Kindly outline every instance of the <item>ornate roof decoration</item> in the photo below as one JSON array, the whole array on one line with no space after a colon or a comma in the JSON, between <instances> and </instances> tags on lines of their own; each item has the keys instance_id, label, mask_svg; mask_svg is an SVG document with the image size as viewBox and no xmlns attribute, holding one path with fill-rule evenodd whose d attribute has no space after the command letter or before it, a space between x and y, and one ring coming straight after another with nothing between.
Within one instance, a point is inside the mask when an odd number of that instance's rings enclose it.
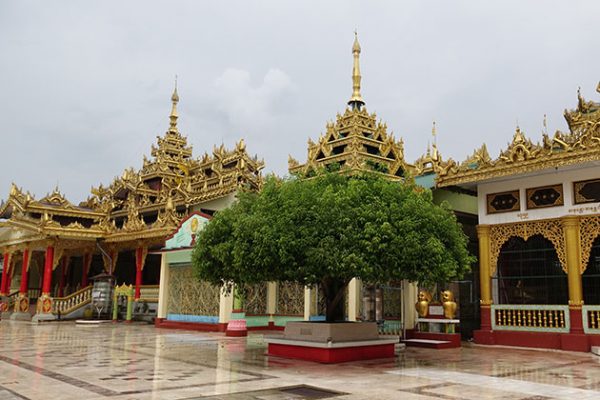
<instances>
[{"instance_id":1,"label":"ornate roof decoration","mask_svg":"<svg viewBox=\"0 0 600 400\"><path fill-rule=\"evenodd\" d=\"M169 118L169 127L163 136L157 138L157 144L151 148L151 158L144 157L141 169L128 168L108 186L100 185L91 189L91 196L77 207L69 202L57 188L52 192L38 201L13 184L7 201L0 204L0 218L6 218L0 226L36 232L41 238L49 236L84 240L103 239L107 242L123 242L144 239L163 239L177 226L180 220L190 207L211 200L223 197L240 190L258 190L262 184L261 171L264 167L264 162L248 155L244 141L240 140L231 151L222 145L213 149L212 154L205 153L199 160L192 157L192 149L177 128L177 106L179 98L176 87L171 98L172 108Z\"/></svg>"},{"instance_id":2,"label":"ornate roof decoration","mask_svg":"<svg viewBox=\"0 0 600 400\"><path fill-rule=\"evenodd\" d=\"M442 156L437 147L436 138L436 126L435 121L433 122L432 133L433 141L431 145L428 144L426 153L415 161L414 166L415 166L414 173L415 176L430 174L434 173L439 175L447 173L448 170L456 167L456 162L450 158L446 161L443 160Z\"/></svg>"},{"instance_id":3,"label":"ornate roof decoration","mask_svg":"<svg viewBox=\"0 0 600 400\"><path fill-rule=\"evenodd\" d=\"M342 171L353 173L363 171L373 171L381 173L392 179L401 179L414 171L414 166L405 162L403 144L402 140L396 141L391 133L387 133L387 124L378 121L375 114L369 114L364 106L364 102L360 93L360 86L361 80L359 63L360 47L356 35L352 51L354 60L352 76L353 88L353 94L343 115L337 114L335 123L330 121L326 126L325 135L321 134L317 143L309 139L307 163L301 164L290 156L288 160L288 168L290 172L309 176L321 168L330 169L339 166Z\"/></svg>"},{"instance_id":4,"label":"ornate roof decoration","mask_svg":"<svg viewBox=\"0 0 600 400\"><path fill-rule=\"evenodd\" d=\"M45 204L62 208L68 208L75 209L75 206L68 201L60 191L57 185L53 192L48 194L37 202L41 204ZM29 201L33 200L30 197Z\"/></svg>"},{"instance_id":5,"label":"ornate roof decoration","mask_svg":"<svg viewBox=\"0 0 600 400\"><path fill-rule=\"evenodd\" d=\"M470 157L459 165L450 167L444 172L438 174L437 185L443 187L526 173L590 161L600 160L600 103L592 101L585 101L578 89L578 101L577 108L570 110L565 110L564 115L569 127L569 134L557 130L551 138L547 133L543 133L541 143L534 143L517 127L512 140L506 150L501 151L497 159L491 159L484 145ZM600 82L596 90L600 93Z\"/></svg>"}]
</instances>

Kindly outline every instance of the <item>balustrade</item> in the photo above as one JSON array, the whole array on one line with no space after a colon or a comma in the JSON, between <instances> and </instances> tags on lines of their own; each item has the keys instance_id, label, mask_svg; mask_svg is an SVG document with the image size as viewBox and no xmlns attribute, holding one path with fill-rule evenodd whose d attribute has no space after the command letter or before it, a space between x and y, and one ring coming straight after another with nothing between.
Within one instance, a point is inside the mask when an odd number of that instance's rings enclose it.
<instances>
[{"instance_id":1,"label":"balustrade","mask_svg":"<svg viewBox=\"0 0 600 400\"><path fill-rule=\"evenodd\" d=\"M600 305L585 305L582 307L583 327L585 333L600 334Z\"/></svg>"},{"instance_id":2,"label":"balustrade","mask_svg":"<svg viewBox=\"0 0 600 400\"><path fill-rule=\"evenodd\" d=\"M542 332L557 332L568 333L570 328L570 322L568 306L556 305L492 305L492 330L499 330L529 331Z\"/></svg>"},{"instance_id":3,"label":"balustrade","mask_svg":"<svg viewBox=\"0 0 600 400\"><path fill-rule=\"evenodd\" d=\"M52 313L58 315L66 315L91 302L92 286L88 286L68 296L64 297L57 297L53 298L52 303Z\"/></svg>"}]
</instances>

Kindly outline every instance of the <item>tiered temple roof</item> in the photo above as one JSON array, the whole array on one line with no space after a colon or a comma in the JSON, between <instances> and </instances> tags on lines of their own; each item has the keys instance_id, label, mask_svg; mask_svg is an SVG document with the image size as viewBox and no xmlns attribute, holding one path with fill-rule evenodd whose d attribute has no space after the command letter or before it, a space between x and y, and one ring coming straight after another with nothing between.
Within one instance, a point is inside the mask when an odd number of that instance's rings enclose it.
<instances>
[{"instance_id":1,"label":"tiered temple roof","mask_svg":"<svg viewBox=\"0 0 600 400\"><path fill-rule=\"evenodd\" d=\"M359 60L361 49L356 36L352 49L354 61L352 73L353 93L343 114L337 114L335 122L329 122L326 126L325 134L321 134L317 142L308 139L308 155L306 163L302 164L290 156L288 160L288 168L291 173L310 176L321 169L330 170L334 167L344 173L377 172L392 180L401 180L408 177L444 175L453 162L452 160L444 161L435 142L427 148L427 152L413 163L406 162L404 155L404 143L402 139L397 141L392 133L388 133L386 124L378 120L375 113L370 114L366 109L361 93L361 78ZM435 125L433 132L435 138Z\"/></svg>"},{"instance_id":2,"label":"tiered temple roof","mask_svg":"<svg viewBox=\"0 0 600 400\"><path fill-rule=\"evenodd\" d=\"M13 184L8 199L0 205L0 242L2 247L28 242L42 241L52 238L69 239L61 244L65 246L82 247L82 241L102 239L108 242L123 242L147 239L154 239L158 245L177 225L182 217L192 207L208 201L224 197L241 189L258 190L262 183L261 171L264 166L264 162L248 155L243 139L230 151L222 145L213 149L212 154L206 153L198 159L192 157L192 149L177 128L177 106L179 99L176 88L173 94L169 129L162 137L158 137L156 146L152 146L150 159L144 157L142 168L137 171L132 168L127 169L109 185L92 188L92 196L77 206L66 200L57 188L39 201Z\"/></svg>"},{"instance_id":3,"label":"tiered temple roof","mask_svg":"<svg viewBox=\"0 0 600 400\"><path fill-rule=\"evenodd\" d=\"M290 156L288 162L289 172L309 176L321 169L331 169L335 163L344 171L351 173L363 171L373 171L383 174L391 179L399 180L414 172L415 167L404 160L403 140L396 141L392 134L387 132L387 124L377 121L376 115L367 112L360 92L361 82L359 59L361 49L356 36L352 50L354 61L352 77L353 85L353 93L348 103L348 107L342 115L338 114L335 121L327 124L325 134L320 135L318 142L308 141L308 155L306 163L301 164Z\"/></svg>"}]
</instances>

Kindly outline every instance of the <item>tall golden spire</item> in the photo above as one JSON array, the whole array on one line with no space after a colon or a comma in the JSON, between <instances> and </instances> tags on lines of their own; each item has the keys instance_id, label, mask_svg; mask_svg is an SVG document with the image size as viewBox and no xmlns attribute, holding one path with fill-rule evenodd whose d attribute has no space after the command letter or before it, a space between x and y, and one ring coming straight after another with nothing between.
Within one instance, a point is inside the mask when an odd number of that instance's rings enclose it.
<instances>
[{"instance_id":1,"label":"tall golden spire","mask_svg":"<svg viewBox=\"0 0 600 400\"><path fill-rule=\"evenodd\" d=\"M359 60L361 49L357 36L357 32L355 30L355 38L352 50L354 60L352 73L353 91L352 96L348 103L351 107L360 109L365 103L362 97L360 92L361 84L361 78Z\"/></svg>"},{"instance_id":2,"label":"tall golden spire","mask_svg":"<svg viewBox=\"0 0 600 400\"><path fill-rule=\"evenodd\" d=\"M177 77L175 77L175 86L174 91L171 98L172 102L172 109L169 119L170 117L170 125L169 132L174 133L178 133L177 122L178 116L177 109L177 105L179 101L179 97L177 91Z\"/></svg>"}]
</instances>

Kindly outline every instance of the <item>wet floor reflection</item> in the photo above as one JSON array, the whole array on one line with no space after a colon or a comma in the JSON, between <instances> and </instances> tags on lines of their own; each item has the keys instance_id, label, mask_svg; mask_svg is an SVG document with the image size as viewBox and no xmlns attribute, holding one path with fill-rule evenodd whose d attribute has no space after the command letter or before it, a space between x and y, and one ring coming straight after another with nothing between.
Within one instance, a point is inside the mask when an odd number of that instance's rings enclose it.
<instances>
[{"instance_id":1,"label":"wet floor reflection","mask_svg":"<svg viewBox=\"0 0 600 400\"><path fill-rule=\"evenodd\" d=\"M205 398L260 399L342 398L347 399L385 398L428 399L530 399L575 398L579 400L600 398L600 357L589 354L481 347L466 345L460 349L435 350L410 348L389 359L327 365L265 356L266 348L261 334L253 334L246 338L227 338L221 334L157 329L150 325L130 324L105 324L95 327L81 327L69 322L36 325L18 322L2 321L0 327L0 398L49 399L164 399L168 400Z\"/></svg>"}]
</instances>

